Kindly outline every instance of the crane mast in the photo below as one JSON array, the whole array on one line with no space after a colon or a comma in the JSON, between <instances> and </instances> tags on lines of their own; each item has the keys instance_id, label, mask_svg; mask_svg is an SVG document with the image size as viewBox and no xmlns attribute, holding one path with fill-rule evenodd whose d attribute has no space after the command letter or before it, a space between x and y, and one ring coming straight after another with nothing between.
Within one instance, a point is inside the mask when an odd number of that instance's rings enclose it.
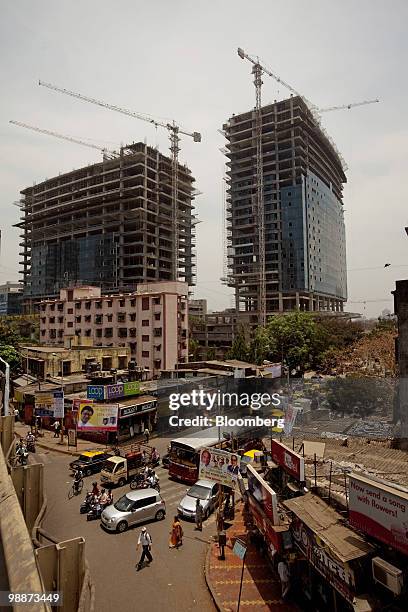
<instances>
[{"instance_id":1,"label":"crane mast","mask_svg":"<svg viewBox=\"0 0 408 612\"><path fill-rule=\"evenodd\" d=\"M172 274L174 280L178 280L179 274L179 251L180 245L178 204L179 182L178 170L180 145L180 134L192 137L194 142L201 142L201 134L198 132L188 132L180 128L174 121L171 123L159 121L149 116L134 112L128 109L107 103L57 86L40 80L38 84L52 90L101 107L147 122L157 127L162 127L168 130L169 134L172 165L172 216L174 235L173 243Z\"/></svg>"},{"instance_id":2,"label":"crane mast","mask_svg":"<svg viewBox=\"0 0 408 612\"><path fill-rule=\"evenodd\" d=\"M254 60L245 54L242 49L238 49L239 56L243 59L247 59L253 64L252 73L254 76L254 81L256 99L255 112L256 161L256 169L255 202L255 218L258 229L258 249L256 267L256 275L258 286L258 302L257 306L258 314L258 322L260 326L266 326L266 283L265 260L265 231L264 198L263 161L262 136L262 100L261 96L262 84L262 75L263 69L259 62Z\"/></svg>"}]
</instances>

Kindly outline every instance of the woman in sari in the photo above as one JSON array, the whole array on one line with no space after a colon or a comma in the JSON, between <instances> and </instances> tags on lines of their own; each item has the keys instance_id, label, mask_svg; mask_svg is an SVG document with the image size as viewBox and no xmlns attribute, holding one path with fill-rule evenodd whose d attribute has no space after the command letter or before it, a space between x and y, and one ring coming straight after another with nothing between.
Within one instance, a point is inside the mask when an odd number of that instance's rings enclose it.
<instances>
[{"instance_id":1,"label":"woman in sari","mask_svg":"<svg viewBox=\"0 0 408 612\"><path fill-rule=\"evenodd\" d=\"M171 548L177 548L182 545L183 531L181 524L179 520L178 516L175 516L173 522L172 529L170 533L170 537L169 546Z\"/></svg>"}]
</instances>

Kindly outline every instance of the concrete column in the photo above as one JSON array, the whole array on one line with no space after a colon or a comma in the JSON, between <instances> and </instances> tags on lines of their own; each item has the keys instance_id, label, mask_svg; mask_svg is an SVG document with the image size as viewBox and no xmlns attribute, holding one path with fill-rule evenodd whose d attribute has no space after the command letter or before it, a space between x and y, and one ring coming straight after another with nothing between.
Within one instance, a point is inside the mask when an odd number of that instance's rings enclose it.
<instances>
[{"instance_id":1,"label":"concrete column","mask_svg":"<svg viewBox=\"0 0 408 612\"><path fill-rule=\"evenodd\" d=\"M313 295L312 293L309 297L309 311L313 311Z\"/></svg>"},{"instance_id":2,"label":"concrete column","mask_svg":"<svg viewBox=\"0 0 408 612\"><path fill-rule=\"evenodd\" d=\"M299 292L296 292L296 308L299 309L300 303L299 296Z\"/></svg>"},{"instance_id":3,"label":"concrete column","mask_svg":"<svg viewBox=\"0 0 408 612\"><path fill-rule=\"evenodd\" d=\"M282 312L283 310L283 299L282 292L279 292L278 296L279 302L279 311Z\"/></svg>"}]
</instances>

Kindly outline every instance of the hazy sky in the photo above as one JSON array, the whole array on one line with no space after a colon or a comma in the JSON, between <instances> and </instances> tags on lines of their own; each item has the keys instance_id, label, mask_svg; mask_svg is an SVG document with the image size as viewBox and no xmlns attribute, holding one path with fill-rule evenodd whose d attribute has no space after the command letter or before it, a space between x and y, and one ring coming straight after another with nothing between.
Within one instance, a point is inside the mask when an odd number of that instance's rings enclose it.
<instances>
[{"instance_id":1,"label":"hazy sky","mask_svg":"<svg viewBox=\"0 0 408 612\"><path fill-rule=\"evenodd\" d=\"M238 45L251 55L258 55L267 66L320 107L330 106L379 97L382 103L351 110L327 113L322 121L349 165L344 196L347 241L349 310L375 316L384 308L392 308L391 292L396 279L408 277L408 239L403 230L408 221L406 186L408 141L407 121L407 41L408 3L404 0L333 0L251 1L123 0L116 2L101 0L2 0L1 39L1 192L0 199L3 242L0 261L0 281L17 279L18 231L10 226L18 220L19 209L12 203L18 199L20 189L58 174L102 159L97 151L36 134L7 124L11 118L110 147L142 139L168 153L168 131L154 128L145 123L53 92L37 85L38 78L93 97L158 117L175 118L186 130L202 132L201 145L184 136L180 158L190 167L197 180L196 187L203 192L195 202L201 223L198 227L198 281L194 297L207 297L211 309L233 306L231 290L222 286L222 178L224 170L223 136L217 131L231 114L246 111L255 105L250 63L238 59ZM270 78L264 77L263 102L287 97L287 91ZM355 302L368 300L366 306Z\"/></svg>"}]
</instances>

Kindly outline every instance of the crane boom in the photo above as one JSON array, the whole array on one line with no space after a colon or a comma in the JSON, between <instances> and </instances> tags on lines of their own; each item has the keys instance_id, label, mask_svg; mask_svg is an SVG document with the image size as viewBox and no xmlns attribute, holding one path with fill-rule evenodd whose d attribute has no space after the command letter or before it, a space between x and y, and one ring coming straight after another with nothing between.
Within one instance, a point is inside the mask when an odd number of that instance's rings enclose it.
<instances>
[{"instance_id":1,"label":"crane boom","mask_svg":"<svg viewBox=\"0 0 408 612\"><path fill-rule=\"evenodd\" d=\"M12 120L8 123L21 127L43 134L55 137L59 139L71 142L77 144L89 147L100 151L105 155L117 156L117 153L113 151L110 151L105 148L73 138L69 136L63 135L53 131L41 128L20 122Z\"/></svg>"},{"instance_id":2,"label":"crane boom","mask_svg":"<svg viewBox=\"0 0 408 612\"><path fill-rule=\"evenodd\" d=\"M319 107L318 112L320 113L333 111L347 109L375 103L379 103L381 101L378 99L374 99L372 100L368 100L349 104L337 106L334 106L326 108L320 109Z\"/></svg>"},{"instance_id":3,"label":"crane boom","mask_svg":"<svg viewBox=\"0 0 408 612\"><path fill-rule=\"evenodd\" d=\"M170 149L172 156L172 220L174 225L173 240L173 259L172 263L173 279L178 281L179 243L178 186L178 154L180 150L180 134L192 137L194 142L201 142L201 134L198 132L188 132L180 128L174 121L170 123L159 121L149 116L145 115L89 97L83 95L39 80L39 85L55 91L99 106L147 122L156 127L163 127L168 130L170 141Z\"/></svg>"},{"instance_id":4,"label":"crane boom","mask_svg":"<svg viewBox=\"0 0 408 612\"><path fill-rule=\"evenodd\" d=\"M175 124L158 121L147 115L135 112L125 108L98 100L70 90L39 80L39 85L55 91L75 98L87 102L97 105L103 108L105 108L148 122L156 127L160 126L172 131L175 129ZM177 125L177 131L182 134L193 137L194 141L201 142L201 135L197 132L191 133L183 130Z\"/></svg>"}]
</instances>

